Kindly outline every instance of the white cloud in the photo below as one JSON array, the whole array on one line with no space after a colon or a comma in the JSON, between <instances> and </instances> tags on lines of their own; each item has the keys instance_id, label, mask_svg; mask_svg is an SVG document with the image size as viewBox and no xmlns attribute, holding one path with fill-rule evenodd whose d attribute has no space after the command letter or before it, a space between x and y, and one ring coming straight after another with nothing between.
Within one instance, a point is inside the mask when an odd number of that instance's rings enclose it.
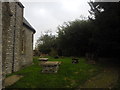
<instances>
[{"instance_id":1,"label":"white cloud","mask_svg":"<svg viewBox=\"0 0 120 90\"><path fill-rule=\"evenodd\" d=\"M74 11L72 12L77 11L78 11L80 7L84 5L83 1L79 0L68 0L70 1L66 0L62 0L63 8L71 12Z\"/></svg>"},{"instance_id":2,"label":"white cloud","mask_svg":"<svg viewBox=\"0 0 120 90\"><path fill-rule=\"evenodd\" d=\"M25 7L24 12L25 10L24 15L25 17L36 30L35 39L35 43L39 36L40 36L41 32L43 32L47 30L52 30L53 33L55 33L57 29L58 24L59 25L60 25L64 24L62 23L65 22L77 19L78 18L80 18L80 15L86 16L87 17L89 13L88 12L88 11L90 8L88 4L87 5L87 0L73 0L75 1L71 0L49 0L49 2L46 1L48 0L43 1L45 2L23 2L23 4ZM50 2L50 1L54 1L55 2ZM25 0L21 0L23 1Z\"/></svg>"}]
</instances>

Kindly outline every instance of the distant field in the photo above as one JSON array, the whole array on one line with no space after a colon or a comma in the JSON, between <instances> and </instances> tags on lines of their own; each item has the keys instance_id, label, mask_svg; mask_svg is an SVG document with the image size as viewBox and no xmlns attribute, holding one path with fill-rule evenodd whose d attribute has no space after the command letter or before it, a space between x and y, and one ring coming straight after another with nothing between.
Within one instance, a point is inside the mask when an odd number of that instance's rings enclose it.
<instances>
[{"instance_id":1,"label":"distant field","mask_svg":"<svg viewBox=\"0 0 120 90\"><path fill-rule=\"evenodd\" d=\"M49 61L62 61L62 65L61 63L58 73L54 74L45 74L41 73L42 68L41 67L39 64L38 57L34 57L33 60L34 64L19 71L15 73L11 74L12 75L21 75L25 76L13 85L8 88L76 88L85 82L85 81L101 72L102 68L100 66L88 64L87 63L84 58L79 58L79 63L77 64L72 64L71 61L72 58L70 57L64 57L57 59L52 58L54 57L48 57L49 59Z\"/></svg>"}]
</instances>

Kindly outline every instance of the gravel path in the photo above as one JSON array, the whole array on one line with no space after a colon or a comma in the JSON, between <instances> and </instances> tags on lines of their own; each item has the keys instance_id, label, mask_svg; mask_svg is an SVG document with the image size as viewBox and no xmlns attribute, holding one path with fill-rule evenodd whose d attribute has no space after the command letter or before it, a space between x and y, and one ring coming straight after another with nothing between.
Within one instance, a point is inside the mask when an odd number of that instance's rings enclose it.
<instances>
[{"instance_id":1,"label":"gravel path","mask_svg":"<svg viewBox=\"0 0 120 90\"><path fill-rule=\"evenodd\" d=\"M117 81L119 76L118 71L120 69L114 68L107 68L105 69L104 70L104 71L98 75L94 77L93 77L87 81L82 85L78 88L111 88L115 85Z\"/></svg>"}]
</instances>

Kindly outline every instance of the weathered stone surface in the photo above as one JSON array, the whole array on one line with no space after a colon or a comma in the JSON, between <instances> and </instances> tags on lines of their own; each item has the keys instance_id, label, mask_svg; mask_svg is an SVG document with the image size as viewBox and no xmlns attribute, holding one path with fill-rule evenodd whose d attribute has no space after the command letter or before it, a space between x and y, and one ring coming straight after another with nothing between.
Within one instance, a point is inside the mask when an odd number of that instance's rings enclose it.
<instances>
[{"instance_id":1,"label":"weathered stone surface","mask_svg":"<svg viewBox=\"0 0 120 90\"><path fill-rule=\"evenodd\" d=\"M28 66L28 65L32 64L33 48L33 37L34 31L27 27L30 27L23 24L23 10L24 8L21 3L15 2L5 2L1 4L0 5L0 28L3 28L1 29L0 30L0 63L2 63L2 68L0 68L1 71L2 69L2 76L4 82L5 76L5 75L10 73L15 72L19 70L24 66ZM23 52L22 48L21 50L23 44L22 43L24 39L24 54ZM25 34L22 33L23 29L25 32ZM24 38L23 37L24 34ZM1 76L0 78L1 80Z\"/></svg>"},{"instance_id":2,"label":"weathered stone surface","mask_svg":"<svg viewBox=\"0 0 120 90\"><path fill-rule=\"evenodd\" d=\"M25 51L23 55L21 57L22 62L21 60L21 62L22 66L26 66L27 64L27 66L32 64L33 56L33 51L32 53L33 49L33 34L35 34L28 29L30 28L27 28L24 24L23 29L25 31L24 35L25 33L25 40L24 38L25 42Z\"/></svg>"},{"instance_id":3,"label":"weathered stone surface","mask_svg":"<svg viewBox=\"0 0 120 90\"><path fill-rule=\"evenodd\" d=\"M43 66L42 73L57 73L58 69L59 69L59 65L62 63L58 61L48 61L41 64L42 68Z\"/></svg>"},{"instance_id":4,"label":"weathered stone surface","mask_svg":"<svg viewBox=\"0 0 120 90\"><path fill-rule=\"evenodd\" d=\"M2 34L3 36L2 35L3 43L3 54L2 52L3 56L3 74L10 73L12 72L13 56L13 42L14 34L13 36L14 31L14 27L15 19L14 20L15 16L15 12L14 7L15 9L15 3L2 3L2 9L3 7L2 12L2 16L3 14L2 20L3 26L2 24L3 30ZM12 9L13 16L9 16L9 15L11 12ZM6 13L7 12L9 13Z\"/></svg>"},{"instance_id":5,"label":"weathered stone surface","mask_svg":"<svg viewBox=\"0 0 120 90\"><path fill-rule=\"evenodd\" d=\"M39 61L48 61L48 58L39 58Z\"/></svg>"},{"instance_id":6,"label":"weathered stone surface","mask_svg":"<svg viewBox=\"0 0 120 90\"><path fill-rule=\"evenodd\" d=\"M39 58L38 60L40 61L39 65L41 65L49 60L47 59L49 58Z\"/></svg>"},{"instance_id":7,"label":"weathered stone surface","mask_svg":"<svg viewBox=\"0 0 120 90\"><path fill-rule=\"evenodd\" d=\"M24 66L31 64L32 64L32 57L33 51L32 53L33 47L33 34L34 34L30 29L23 25L23 8L19 3L15 2L6 2L6 3L4 2L2 6L3 10L2 11L3 18L2 19L3 26L2 24L3 30L2 34L3 44L4 44L2 50L3 48L3 54L2 52L3 58L2 56L3 64L3 73L6 74L11 73L17 71ZM25 42L24 47L25 47L24 54L23 54L21 49L22 45L22 40L26 41ZM24 30L25 32L24 37L26 38L22 38L23 34L22 31Z\"/></svg>"},{"instance_id":8,"label":"weathered stone surface","mask_svg":"<svg viewBox=\"0 0 120 90\"><path fill-rule=\"evenodd\" d=\"M2 89L2 2L0 0L0 90Z\"/></svg>"},{"instance_id":9,"label":"weathered stone surface","mask_svg":"<svg viewBox=\"0 0 120 90\"><path fill-rule=\"evenodd\" d=\"M5 79L5 85L6 87L11 85L15 83L23 77L23 76L18 75L15 75L11 76Z\"/></svg>"},{"instance_id":10,"label":"weathered stone surface","mask_svg":"<svg viewBox=\"0 0 120 90\"><path fill-rule=\"evenodd\" d=\"M46 66L52 65L50 66L60 65L62 63L59 61L48 61L46 62L41 65Z\"/></svg>"}]
</instances>

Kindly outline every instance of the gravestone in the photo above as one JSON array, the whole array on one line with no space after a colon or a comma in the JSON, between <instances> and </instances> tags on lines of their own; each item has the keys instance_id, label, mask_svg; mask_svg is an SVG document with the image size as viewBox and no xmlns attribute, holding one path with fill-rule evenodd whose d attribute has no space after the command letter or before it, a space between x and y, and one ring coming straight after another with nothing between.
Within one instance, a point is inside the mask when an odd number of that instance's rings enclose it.
<instances>
[{"instance_id":1,"label":"gravestone","mask_svg":"<svg viewBox=\"0 0 120 90\"><path fill-rule=\"evenodd\" d=\"M74 64L76 64L80 62L78 60L80 59L74 58L72 60L73 65Z\"/></svg>"},{"instance_id":2,"label":"gravestone","mask_svg":"<svg viewBox=\"0 0 120 90\"><path fill-rule=\"evenodd\" d=\"M40 61L40 65L41 64L48 61L48 58L41 58L37 59Z\"/></svg>"},{"instance_id":3,"label":"gravestone","mask_svg":"<svg viewBox=\"0 0 120 90\"><path fill-rule=\"evenodd\" d=\"M39 58L38 60L40 61L39 65L40 65L48 61L48 58Z\"/></svg>"},{"instance_id":4,"label":"gravestone","mask_svg":"<svg viewBox=\"0 0 120 90\"><path fill-rule=\"evenodd\" d=\"M37 60L42 61L48 61L48 58L40 58Z\"/></svg>"},{"instance_id":5,"label":"gravestone","mask_svg":"<svg viewBox=\"0 0 120 90\"><path fill-rule=\"evenodd\" d=\"M56 61L49 61L45 62L41 64L42 68L42 73L57 73L58 70L61 63L62 62Z\"/></svg>"},{"instance_id":6,"label":"gravestone","mask_svg":"<svg viewBox=\"0 0 120 90\"><path fill-rule=\"evenodd\" d=\"M12 75L14 76L10 76L5 79L5 85L6 87L9 86L13 85L15 83L23 77L24 76L18 75Z\"/></svg>"},{"instance_id":7,"label":"gravestone","mask_svg":"<svg viewBox=\"0 0 120 90\"><path fill-rule=\"evenodd\" d=\"M58 56L53 57L56 59L57 59L60 57Z\"/></svg>"}]
</instances>

